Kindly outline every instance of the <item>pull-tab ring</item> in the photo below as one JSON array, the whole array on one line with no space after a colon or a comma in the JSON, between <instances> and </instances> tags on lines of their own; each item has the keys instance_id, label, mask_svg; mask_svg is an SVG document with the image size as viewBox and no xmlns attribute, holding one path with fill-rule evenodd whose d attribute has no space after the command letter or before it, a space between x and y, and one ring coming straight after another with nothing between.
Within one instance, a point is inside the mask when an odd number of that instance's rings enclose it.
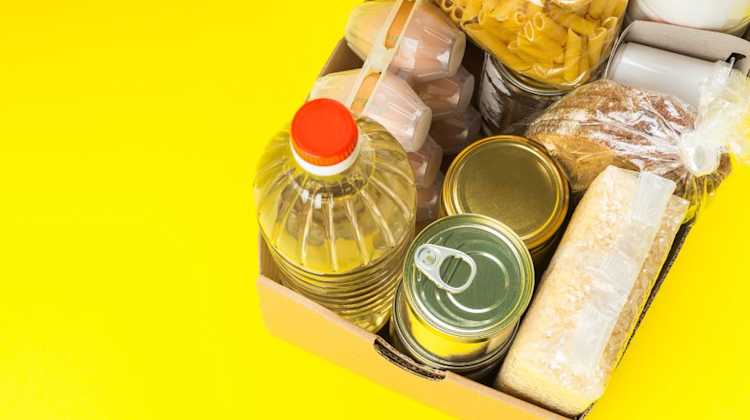
<instances>
[{"instance_id":1,"label":"pull-tab ring","mask_svg":"<svg viewBox=\"0 0 750 420\"><path fill-rule=\"evenodd\" d=\"M423 244L415 251L415 263L417 268L439 288L453 294L463 293L472 283L476 275L477 269L476 262L467 254L459 250L431 244ZM440 273L440 269L444 261L451 257L458 258L468 264L470 268L470 273L466 282L462 285L458 287L451 286L443 280Z\"/></svg>"}]
</instances>

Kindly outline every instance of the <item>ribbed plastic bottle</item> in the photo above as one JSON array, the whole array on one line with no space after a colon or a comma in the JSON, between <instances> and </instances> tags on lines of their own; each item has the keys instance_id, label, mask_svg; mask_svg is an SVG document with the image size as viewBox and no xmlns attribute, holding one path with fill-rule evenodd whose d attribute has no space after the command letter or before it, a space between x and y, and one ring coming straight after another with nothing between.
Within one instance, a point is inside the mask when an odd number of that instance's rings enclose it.
<instances>
[{"instance_id":1,"label":"ribbed plastic bottle","mask_svg":"<svg viewBox=\"0 0 750 420\"><path fill-rule=\"evenodd\" d=\"M347 108L338 102L326 98L307 102L296 114L289 129L282 131L270 141L260 161L254 187L260 230L283 276L282 281L288 287L319 303L366 330L377 331L387 322L402 269L403 257L414 235L416 207L416 188L413 174L406 154L398 142L380 125L365 118L355 119Z\"/></svg>"}]
</instances>

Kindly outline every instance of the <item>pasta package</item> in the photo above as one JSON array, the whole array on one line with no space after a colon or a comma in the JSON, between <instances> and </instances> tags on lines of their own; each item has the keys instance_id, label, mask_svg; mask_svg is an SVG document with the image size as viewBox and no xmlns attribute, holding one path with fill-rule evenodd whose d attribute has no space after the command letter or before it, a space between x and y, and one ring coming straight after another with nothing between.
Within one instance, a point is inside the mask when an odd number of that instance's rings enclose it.
<instances>
[{"instance_id":1,"label":"pasta package","mask_svg":"<svg viewBox=\"0 0 750 420\"><path fill-rule=\"evenodd\" d=\"M691 169L693 159L686 159L689 136L697 130L697 113L677 98L662 94L628 87L609 80L600 80L578 88L551 106L529 126L526 135L544 146L563 168L571 184L572 192L579 193L585 191L602 171L610 165L632 170L652 172L675 182L677 195L691 201L691 209L687 217L692 218L706 197L715 191L731 170L731 161L728 154L718 148L705 156L714 156L716 160L711 168L699 171ZM725 136L721 134L714 135L706 133L698 143L708 144L708 138Z\"/></svg>"},{"instance_id":2,"label":"pasta package","mask_svg":"<svg viewBox=\"0 0 750 420\"><path fill-rule=\"evenodd\" d=\"M608 381L624 350L667 256L688 206L688 202L673 195L674 182L650 173L639 173L610 166L596 178L578 206L567 230L542 280L540 288L523 322L499 374L497 384L499 388L568 416L576 416L583 412L603 394Z\"/></svg>"},{"instance_id":3,"label":"pasta package","mask_svg":"<svg viewBox=\"0 0 750 420\"><path fill-rule=\"evenodd\" d=\"M522 78L535 84L557 89L570 89L589 81L607 58L616 39L628 4L628 0L437 0L438 5L477 43L496 57L507 67Z\"/></svg>"}]
</instances>

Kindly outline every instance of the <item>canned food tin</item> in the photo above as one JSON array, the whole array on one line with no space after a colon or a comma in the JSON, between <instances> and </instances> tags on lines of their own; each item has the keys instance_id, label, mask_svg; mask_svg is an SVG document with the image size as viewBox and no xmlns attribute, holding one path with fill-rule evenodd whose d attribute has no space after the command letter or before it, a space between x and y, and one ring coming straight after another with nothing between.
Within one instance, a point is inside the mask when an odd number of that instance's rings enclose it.
<instances>
[{"instance_id":1,"label":"canned food tin","mask_svg":"<svg viewBox=\"0 0 750 420\"><path fill-rule=\"evenodd\" d=\"M519 237L508 227L486 216L466 214L443 218L426 227L413 242L406 256L403 281L394 304L391 329L406 351L419 361L430 366L462 373L480 371L498 362L507 349L517 326L530 301L534 285L534 270L530 254Z\"/></svg>"},{"instance_id":2,"label":"canned food tin","mask_svg":"<svg viewBox=\"0 0 750 420\"><path fill-rule=\"evenodd\" d=\"M544 260L545 252L549 250L549 244L560 230L566 218L570 199L569 187L561 169L539 144L522 137L512 136L495 136L476 142L464 150L454 161L449 169L444 182L441 202L444 215L452 215L469 213L485 215L499 221L513 229L525 243L537 264Z\"/></svg>"},{"instance_id":3,"label":"canned food tin","mask_svg":"<svg viewBox=\"0 0 750 420\"><path fill-rule=\"evenodd\" d=\"M439 369L452 371L479 382L492 381L495 377L501 361L507 353L520 325L517 324L510 338L497 350L486 357L466 363L460 363L439 359L427 352L409 335L405 321L400 315L404 310L396 309L392 315L389 327L389 332L392 343L396 348L423 364ZM396 307L402 308L403 302L399 288L395 302Z\"/></svg>"},{"instance_id":4,"label":"canned food tin","mask_svg":"<svg viewBox=\"0 0 750 420\"><path fill-rule=\"evenodd\" d=\"M513 124L542 111L565 95L568 91L545 86L515 75L490 54L486 52L479 91L479 110L482 117L484 133L490 135L503 132L507 133Z\"/></svg>"}]
</instances>

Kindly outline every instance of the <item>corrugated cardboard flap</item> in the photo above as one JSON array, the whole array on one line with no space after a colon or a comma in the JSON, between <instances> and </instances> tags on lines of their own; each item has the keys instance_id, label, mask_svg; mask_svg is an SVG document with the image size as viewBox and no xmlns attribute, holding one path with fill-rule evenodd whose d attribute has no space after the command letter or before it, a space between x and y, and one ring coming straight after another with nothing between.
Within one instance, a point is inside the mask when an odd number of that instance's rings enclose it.
<instances>
[{"instance_id":1,"label":"corrugated cardboard flap","mask_svg":"<svg viewBox=\"0 0 750 420\"><path fill-rule=\"evenodd\" d=\"M259 247L261 256L261 275L257 282L262 312L269 331L275 335L385 386L454 415L473 418L560 419L564 418L523 401L452 373L429 368L418 364L396 350L380 337L362 330L318 304L309 300L267 277L271 273L279 275L265 245L261 243Z\"/></svg>"},{"instance_id":2,"label":"corrugated cardboard flap","mask_svg":"<svg viewBox=\"0 0 750 420\"><path fill-rule=\"evenodd\" d=\"M671 25L662 23L645 21L635 21L622 32L618 45L624 42L633 42L709 61L723 61L733 56L736 60L735 67L747 75L750 70L750 41L731 35L718 32L709 31Z\"/></svg>"}]
</instances>

